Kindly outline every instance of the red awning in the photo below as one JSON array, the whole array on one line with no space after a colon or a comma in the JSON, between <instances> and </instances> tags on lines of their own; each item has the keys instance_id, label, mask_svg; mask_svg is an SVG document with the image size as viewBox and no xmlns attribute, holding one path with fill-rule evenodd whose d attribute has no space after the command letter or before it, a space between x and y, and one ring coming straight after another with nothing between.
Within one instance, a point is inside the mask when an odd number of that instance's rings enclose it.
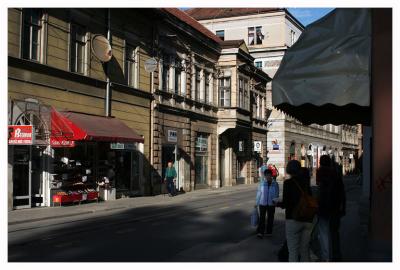
<instances>
[{"instance_id":1,"label":"red awning","mask_svg":"<svg viewBox=\"0 0 400 270\"><path fill-rule=\"evenodd\" d=\"M52 146L58 146L62 147L74 145L69 145L68 141L93 141L116 142L136 142L143 143L144 139L134 131L121 121L113 117L107 117L87 114L67 111L68 112L55 112L52 115L52 125L51 142Z\"/></svg>"}]
</instances>

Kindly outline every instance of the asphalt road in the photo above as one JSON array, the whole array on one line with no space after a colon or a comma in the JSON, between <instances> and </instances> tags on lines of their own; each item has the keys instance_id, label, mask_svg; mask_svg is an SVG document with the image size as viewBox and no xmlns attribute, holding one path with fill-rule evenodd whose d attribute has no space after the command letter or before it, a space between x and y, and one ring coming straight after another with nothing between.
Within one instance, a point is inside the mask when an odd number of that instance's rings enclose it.
<instances>
[{"instance_id":1,"label":"asphalt road","mask_svg":"<svg viewBox=\"0 0 400 270\"><path fill-rule=\"evenodd\" d=\"M255 199L255 193L256 185L254 188L223 194L204 196L181 201L177 204L166 206L149 206L121 211L112 211L106 213L53 220L48 220L9 226L8 231L8 256L9 262L197 262L204 261L208 262L267 261L276 261L276 254L284 236L283 212L280 208L276 210L274 236L260 240L255 237L255 228L249 225L250 215Z\"/></svg>"}]
</instances>

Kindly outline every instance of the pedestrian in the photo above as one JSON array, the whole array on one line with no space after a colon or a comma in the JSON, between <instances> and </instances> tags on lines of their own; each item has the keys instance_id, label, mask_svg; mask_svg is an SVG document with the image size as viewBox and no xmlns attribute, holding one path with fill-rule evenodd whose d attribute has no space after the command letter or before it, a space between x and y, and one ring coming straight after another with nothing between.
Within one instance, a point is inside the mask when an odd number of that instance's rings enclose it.
<instances>
[{"instance_id":1,"label":"pedestrian","mask_svg":"<svg viewBox=\"0 0 400 270\"><path fill-rule=\"evenodd\" d=\"M174 181L176 179L177 175L175 168L174 169L172 161L169 161L166 169L165 170L165 176L164 181L166 182L167 186L168 194L170 197L175 196L175 192Z\"/></svg>"},{"instance_id":2,"label":"pedestrian","mask_svg":"<svg viewBox=\"0 0 400 270\"><path fill-rule=\"evenodd\" d=\"M274 163L272 166L273 168L272 173L273 171L273 175L272 175L275 181L276 181L278 176L279 176L279 171L275 165Z\"/></svg>"},{"instance_id":3,"label":"pedestrian","mask_svg":"<svg viewBox=\"0 0 400 270\"><path fill-rule=\"evenodd\" d=\"M260 180L259 178L260 182L263 177L264 179L264 173L267 168L268 168L267 163L267 159L264 159L263 163L258 170L259 174L259 175Z\"/></svg>"},{"instance_id":4,"label":"pedestrian","mask_svg":"<svg viewBox=\"0 0 400 270\"><path fill-rule=\"evenodd\" d=\"M267 220L266 233L267 237L272 235L275 210L275 204L274 200L276 200L279 196L279 186L276 181L272 177L272 171L267 168L264 172L264 176L261 180L258 186L256 198L256 206L258 206L260 214L258 227L257 230L257 235L259 238L263 238L265 231L265 219L267 214Z\"/></svg>"},{"instance_id":5,"label":"pedestrian","mask_svg":"<svg viewBox=\"0 0 400 270\"><path fill-rule=\"evenodd\" d=\"M299 161L295 160L290 160L286 167L286 171L290 176L290 178L284 181L283 188L283 196L282 201L276 205L285 209L285 213L286 223L285 221L287 243L289 254L289 262L298 262L300 257L300 261L305 262L310 261L309 250L309 245L312 228L312 218L295 218L295 208L299 205L302 194L306 193L311 196L311 191L310 186L305 179L300 176L300 171L301 165Z\"/></svg>"},{"instance_id":6,"label":"pedestrian","mask_svg":"<svg viewBox=\"0 0 400 270\"><path fill-rule=\"evenodd\" d=\"M342 218L345 214L345 207L346 201L343 181L339 166L326 155L320 157L320 167L317 171L317 178L319 186L318 217L318 227L321 250L321 261L337 261L341 259L339 233L341 216Z\"/></svg>"}]
</instances>

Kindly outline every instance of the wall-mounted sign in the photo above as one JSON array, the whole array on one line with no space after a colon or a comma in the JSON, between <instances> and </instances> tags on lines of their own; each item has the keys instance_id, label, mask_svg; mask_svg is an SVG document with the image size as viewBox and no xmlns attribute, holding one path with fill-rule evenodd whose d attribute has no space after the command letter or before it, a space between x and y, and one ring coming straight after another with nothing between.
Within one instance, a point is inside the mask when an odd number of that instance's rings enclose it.
<instances>
[{"instance_id":1,"label":"wall-mounted sign","mask_svg":"<svg viewBox=\"0 0 400 270\"><path fill-rule=\"evenodd\" d=\"M168 132L168 142L177 142L177 131L175 130L170 130L166 131Z\"/></svg>"},{"instance_id":2,"label":"wall-mounted sign","mask_svg":"<svg viewBox=\"0 0 400 270\"><path fill-rule=\"evenodd\" d=\"M110 149L117 150L134 150L136 149L135 144L131 143L110 143Z\"/></svg>"},{"instance_id":3,"label":"wall-mounted sign","mask_svg":"<svg viewBox=\"0 0 400 270\"><path fill-rule=\"evenodd\" d=\"M8 128L8 144L13 145L30 145L34 144L34 130L32 125L9 125Z\"/></svg>"},{"instance_id":4,"label":"wall-mounted sign","mask_svg":"<svg viewBox=\"0 0 400 270\"><path fill-rule=\"evenodd\" d=\"M50 143L51 147L74 147L75 145L75 141L71 140L63 139L64 138L60 138L54 137L56 138L51 137L50 139Z\"/></svg>"},{"instance_id":5,"label":"wall-mounted sign","mask_svg":"<svg viewBox=\"0 0 400 270\"><path fill-rule=\"evenodd\" d=\"M272 140L272 149L275 150L279 150L279 146L278 141L279 140L276 139Z\"/></svg>"},{"instance_id":6,"label":"wall-mounted sign","mask_svg":"<svg viewBox=\"0 0 400 270\"><path fill-rule=\"evenodd\" d=\"M157 68L157 60L153 58L150 58L146 60L144 64L145 70L148 72L154 72Z\"/></svg>"},{"instance_id":7,"label":"wall-mounted sign","mask_svg":"<svg viewBox=\"0 0 400 270\"><path fill-rule=\"evenodd\" d=\"M238 144L238 151L240 152L244 151L244 141L239 141Z\"/></svg>"},{"instance_id":8,"label":"wall-mounted sign","mask_svg":"<svg viewBox=\"0 0 400 270\"><path fill-rule=\"evenodd\" d=\"M254 141L254 152L259 152L259 154L262 150L262 142L260 141Z\"/></svg>"},{"instance_id":9,"label":"wall-mounted sign","mask_svg":"<svg viewBox=\"0 0 400 270\"><path fill-rule=\"evenodd\" d=\"M349 154L349 158L352 159L354 158L353 154Z\"/></svg>"}]
</instances>

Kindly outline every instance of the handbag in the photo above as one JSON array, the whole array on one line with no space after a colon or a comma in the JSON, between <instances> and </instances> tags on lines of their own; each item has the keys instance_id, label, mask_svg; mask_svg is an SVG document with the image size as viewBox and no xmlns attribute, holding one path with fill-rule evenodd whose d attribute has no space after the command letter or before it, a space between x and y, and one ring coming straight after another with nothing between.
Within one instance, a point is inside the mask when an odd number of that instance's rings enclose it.
<instances>
[{"instance_id":1,"label":"handbag","mask_svg":"<svg viewBox=\"0 0 400 270\"><path fill-rule=\"evenodd\" d=\"M298 203L293 210L292 214L294 219L300 221L311 221L314 217L317 212L318 208L318 203L316 199L309 195L305 192L303 190L296 181L297 180L293 180L301 192L301 196L299 201Z\"/></svg>"},{"instance_id":2,"label":"handbag","mask_svg":"<svg viewBox=\"0 0 400 270\"><path fill-rule=\"evenodd\" d=\"M259 221L259 215L257 207L255 206L252 212L251 217L251 225L254 227L258 225Z\"/></svg>"}]
</instances>

